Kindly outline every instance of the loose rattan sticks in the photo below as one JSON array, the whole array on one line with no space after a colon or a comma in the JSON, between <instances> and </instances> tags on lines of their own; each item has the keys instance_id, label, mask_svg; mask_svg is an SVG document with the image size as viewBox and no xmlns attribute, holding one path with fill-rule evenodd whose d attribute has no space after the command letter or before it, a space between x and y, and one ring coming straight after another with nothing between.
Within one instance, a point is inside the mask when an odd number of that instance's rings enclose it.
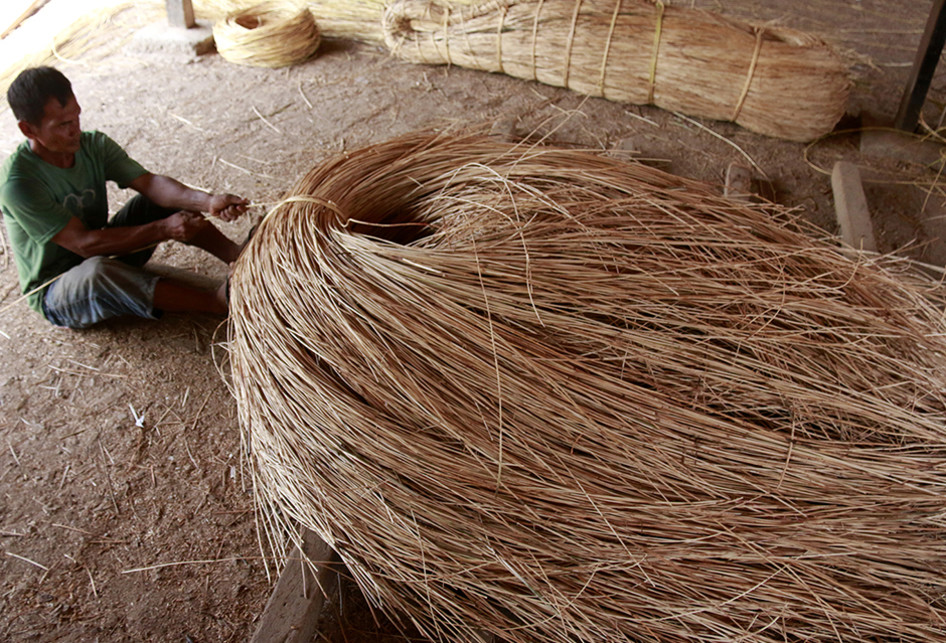
<instances>
[{"instance_id":1,"label":"loose rattan sticks","mask_svg":"<svg viewBox=\"0 0 946 643\"><path fill-rule=\"evenodd\" d=\"M946 351L940 286L890 260L847 259L825 235L777 208L729 202L710 188L645 167L576 151L513 147L479 137L420 133L331 158L303 179L286 202L268 215L233 271L231 336L233 381L259 499L275 541L284 521L301 521L337 548L368 597L445 641L472 641L476 630L488 630L509 641L906 641L934 641L946 626L946 500Z\"/></svg>"},{"instance_id":2,"label":"loose rattan sticks","mask_svg":"<svg viewBox=\"0 0 946 643\"><path fill-rule=\"evenodd\" d=\"M234 11L215 24L213 30L214 38L219 54L230 62L246 65L275 68L287 66L305 61L315 53L320 43L320 30L310 10L301 2L273 0Z\"/></svg>"},{"instance_id":3,"label":"loose rattan sticks","mask_svg":"<svg viewBox=\"0 0 946 643\"><path fill-rule=\"evenodd\" d=\"M468 7L428 0L393 0L384 11L385 44L400 58L420 63L447 64L504 73L615 100L653 105L686 114L733 122L763 134L799 141L811 140L830 131L844 113L850 84L842 58L823 41L793 30L737 22L712 13L643 0L485 0Z\"/></svg>"}]
</instances>

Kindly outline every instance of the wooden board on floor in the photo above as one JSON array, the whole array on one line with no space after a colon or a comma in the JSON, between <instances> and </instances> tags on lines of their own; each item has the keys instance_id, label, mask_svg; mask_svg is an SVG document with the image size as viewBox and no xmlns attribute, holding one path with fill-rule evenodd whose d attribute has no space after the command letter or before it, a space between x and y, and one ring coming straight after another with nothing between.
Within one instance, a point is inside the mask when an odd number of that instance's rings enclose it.
<instances>
[{"instance_id":1,"label":"wooden board on floor","mask_svg":"<svg viewBox=\"0 0 946 643\"><path fill-rule=\"evenodd\" d=\"M341 564L339 557L319 536L306 529L302 536L302 549L294 548L267 604L251 643L308 643L316 637L325 596L333 591L338 582L338 569ZM489 632L480 632L476 634L483 643L494 643L497 639ZM314 574L307 560L315 564L317 569Z\"/></svg>"},{"instance_id":2,"label":"wooden board on floor","mask_svg":"<svg viewBox=\"0 0 946 643\"><path fill-rule=\"evenodd\" d=\"M832 183L837 219L843 241L855 249L873 252L878 251L868 206L857 166L850 162L840 161L835 164L832 174Z\"/></svg>"},{"instance_id":3,"label":"wooden board on floor","mask_svg":"<svg viewBox=\"0 0 946 643\"><path fill-rule=\"evenodd\" d=\"M301 550L297 547L292 552L265 608L251 643L307 643L313 640L316 634L325 597L338 582L336 567L339 560L334 551L314 532L304 530ZM306 560L316 564L315 574Z\"/></svg>"}]
</instances>

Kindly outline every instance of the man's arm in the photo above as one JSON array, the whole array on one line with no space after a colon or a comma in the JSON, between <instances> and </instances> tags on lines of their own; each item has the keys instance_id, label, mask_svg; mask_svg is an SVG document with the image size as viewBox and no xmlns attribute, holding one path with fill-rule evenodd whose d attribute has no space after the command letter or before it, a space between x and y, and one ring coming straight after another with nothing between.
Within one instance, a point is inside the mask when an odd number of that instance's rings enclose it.
<instances>
[{"instance_id":1,"label":"man's arm","mask_svg":"<svg viewBox=\"0 0 946 643\"><path fill-rule=\"evenodd\" d=\"M170 177L145 172L128 185L162 207L197 212L206 212L227 221L233 221L243 214L249 206L248 200L229 194L211 194L190 188Z\"/></svg>"},{"instance_id":2,"label":"man's arm","mask_svg":"<svg viewBox=\"0 0 946 643\"><path fill-rule=\"evenodd\" d=\"M166 240L172 239L186 243L202 230L211 224L200 215L192 212L182 211L160 220L144 225L90 230L76 217L71 218L62 230L50 239L55 243L83 257L89 257L101 255L119 255L126 254L149 247Z\"/></svg>"}]
</instances>

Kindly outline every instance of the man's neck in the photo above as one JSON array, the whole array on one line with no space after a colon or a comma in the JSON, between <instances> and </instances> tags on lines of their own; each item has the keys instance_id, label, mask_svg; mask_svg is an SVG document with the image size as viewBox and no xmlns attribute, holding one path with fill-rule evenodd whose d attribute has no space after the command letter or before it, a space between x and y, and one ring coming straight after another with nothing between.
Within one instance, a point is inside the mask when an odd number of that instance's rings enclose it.
<instances>
[{"instance_id":1,"label":"man's neck","mask_svg":"<svg viewBox=\"0 0 946 643\"><path fill-rule=\"evenodd\" d=\"M60 153L54 152L45 147L34 140L30 138L30 146L32 151L44 161L56 167L67 169L73 167L75 160L75 153Z\"/></svg>"}]
</instances>

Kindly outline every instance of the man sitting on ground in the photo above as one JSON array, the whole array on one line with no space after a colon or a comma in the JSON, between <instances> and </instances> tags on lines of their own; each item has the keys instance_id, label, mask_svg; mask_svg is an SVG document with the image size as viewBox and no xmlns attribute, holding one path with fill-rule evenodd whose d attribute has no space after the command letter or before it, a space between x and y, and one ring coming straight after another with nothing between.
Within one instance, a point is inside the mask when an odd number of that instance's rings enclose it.
<instances>
[{"instance_id":1,"label":"man sitting on ground","mask_svg":"<svg viewBox=\"0 0 946 643\"><path fill-rule=\"evenodd\" d=\"M236 259L241 249L201 215L202 211L231 222L247 210L249 202L231 194L211 194L190 188L172 178L148 172L103 132L80 130L80 108L68 79L53 67L40 67L24 70L12 83L6 97L26 139L0 168L0 203L23 291L32 307L57 327L84 328L121 314L157 319L163 311L227 314L226 283L215 291L205 291L143 269L158 243L172 239L204 249L228 264ZM106 186L108 180L139 192L109 220Z\"/></svg>"}]
</instances>

